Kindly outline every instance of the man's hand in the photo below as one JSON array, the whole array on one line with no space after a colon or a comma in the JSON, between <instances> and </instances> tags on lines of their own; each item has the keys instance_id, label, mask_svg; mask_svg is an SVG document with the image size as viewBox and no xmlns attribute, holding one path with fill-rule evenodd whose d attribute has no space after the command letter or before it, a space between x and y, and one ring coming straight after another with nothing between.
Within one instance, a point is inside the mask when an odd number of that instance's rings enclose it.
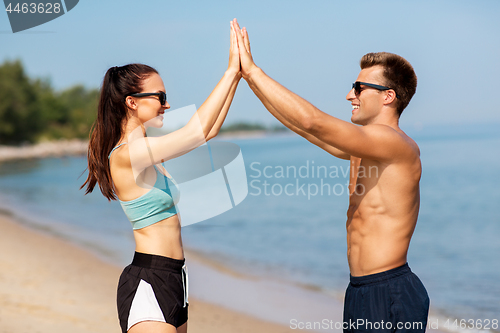
<instances>
[{"instance_id":1,"label":"man's hand","mask_svg":"<svg viewBox=\"0 0 500 333\"><path fill-rule=\"evenodd\" d=\"M239 52L240 61L241 67L241 71L244 79L248 79L251 74L257 67L254 62L251 54L250 45L248 34L246 28L240 29L238 22L235 17L232 22L232 26L236 34Z\"/></svg>"}]
</instances>

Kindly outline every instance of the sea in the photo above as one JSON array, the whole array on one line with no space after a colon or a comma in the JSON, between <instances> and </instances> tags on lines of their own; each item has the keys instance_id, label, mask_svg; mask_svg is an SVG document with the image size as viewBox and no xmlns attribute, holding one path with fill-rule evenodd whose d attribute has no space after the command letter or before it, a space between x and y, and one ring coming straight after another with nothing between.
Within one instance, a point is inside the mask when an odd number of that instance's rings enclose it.
<instances>
[{"instance_id":1,"label":"sea","mask_svg":"<svg viewBox=\"0 0 500 333\"><path fill-rule=\"evenodd\" d=\"M342 297L350 277L346 254L346 212L348 205L349 162L337 159L300 137L291 134L242 139L225 139L240 146L247 177L248 193L245 199L235 207L208 220L182 228L183 241L186 248L206 256L242 274L280 279L299 287L312 288L333 297ZM419 218L408 252L408 263L427 288L433 313L454 322L459 332L461 322L486 331L499 332L500 308L500 149L500 132L495 124L473 125L444 125L407 130L420 147L423 171L420 186L421 202ZM66 239L97 254L106 261L120 265L128 265L134 246L131 226L117 202L108 202L97 189L87 196L79 188L86 178L86 157L65 157L5 162L0 164L0 213L12 215L25 225Z\"/></svg>"}]
</instances>

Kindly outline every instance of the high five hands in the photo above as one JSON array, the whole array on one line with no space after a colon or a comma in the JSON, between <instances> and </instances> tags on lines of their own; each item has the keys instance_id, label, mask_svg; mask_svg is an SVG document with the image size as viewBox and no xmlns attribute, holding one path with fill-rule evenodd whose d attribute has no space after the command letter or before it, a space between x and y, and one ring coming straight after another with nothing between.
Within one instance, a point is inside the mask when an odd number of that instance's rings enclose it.
<instances>
[{"instance_id":1,"label":"high five hands","mask_svg":"<svg viewBox=\"0 0 500 333\"><path fill-rule=\"evenodd\" d=\"M241 68L240 68L243 78L247 80L250 76L252 72L258 68L255 64L252 57L250 48L250 44L247 31L245 27L241 30L236 18L231 21L231 53L233 53L233 47L236 43L236 47L239 53L239 61ZM232 36L235 35L235 38Z\"/></svg>"}]
</instances>

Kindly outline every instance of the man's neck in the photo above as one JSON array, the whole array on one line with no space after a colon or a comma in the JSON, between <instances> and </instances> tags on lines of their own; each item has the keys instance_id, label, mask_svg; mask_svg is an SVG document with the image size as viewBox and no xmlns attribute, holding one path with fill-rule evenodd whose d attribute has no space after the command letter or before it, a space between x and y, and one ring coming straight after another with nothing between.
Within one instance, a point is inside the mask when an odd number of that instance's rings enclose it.
<instances>
[{"instance_id":1,"label":"man's neck","mask_svg":"<svg viewBox=\"0 0 500 333\"><path fill-rule=\"evenodd\" d=\"M372 124L384 125L388 126L396 130L400 130L399 125L399 117L398 117L394 115L388 115L387 113L383 113L378 115L375 119L367 124L374 125Z\"/></svg>"}]
</instances>

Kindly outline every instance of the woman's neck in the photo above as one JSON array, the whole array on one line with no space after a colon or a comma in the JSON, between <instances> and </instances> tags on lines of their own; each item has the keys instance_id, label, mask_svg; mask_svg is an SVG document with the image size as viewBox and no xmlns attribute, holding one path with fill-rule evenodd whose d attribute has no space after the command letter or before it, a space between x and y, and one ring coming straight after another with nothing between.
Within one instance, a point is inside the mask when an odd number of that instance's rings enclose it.
<instances>
[{"instance_id":1,"label":"woman's neck","mask_svg":"<svg viewBox=\"0 0 500 333\"><path fill-rule=\"evenodd\" d=\"M125 122L122 128L122 136L120 140L120 142L122 141L127 142L140 137L146 137L146 128L138 119L134 117L129 117Z\"/></svg>"}]
</instances>

